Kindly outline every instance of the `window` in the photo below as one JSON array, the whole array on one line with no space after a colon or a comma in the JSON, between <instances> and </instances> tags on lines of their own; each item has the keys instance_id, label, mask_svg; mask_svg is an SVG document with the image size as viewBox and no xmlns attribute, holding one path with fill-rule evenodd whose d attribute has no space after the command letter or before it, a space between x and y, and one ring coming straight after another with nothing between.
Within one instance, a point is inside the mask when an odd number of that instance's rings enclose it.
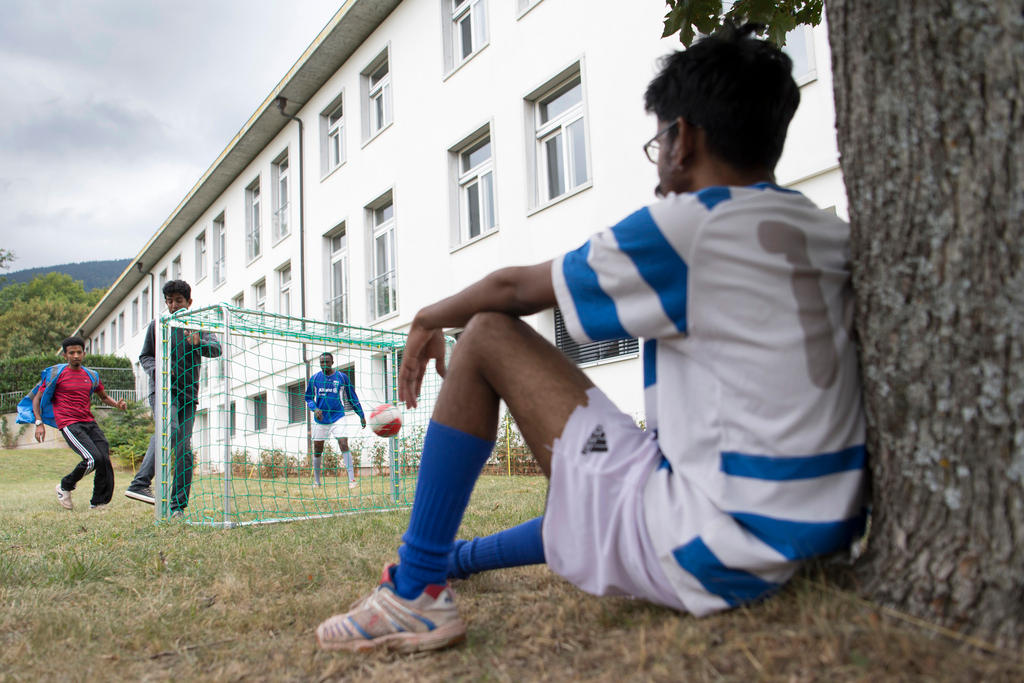
<instances>
[{"instance_id":1,"label":"window","mask_svg":"<svg viewBox=\"0 0 1024 683\"><path fill-rule=\"evenodd\" d=\"M167 310L166 303L162 294L164 287L168 281L168 272L166 268L160 272L158 280L159 284L158 292L161 294L157 297L160 301L162 310Z\"/></svg>"},{"instance_id":2,"label":"window","mask_svg":"<svg viewBox=\"0 0 1024 683\"><path fill-rule=\"evenodd\" d=\"M150 306L150 289L146 286L141 295L141 306L142 322L144 325L149 323L151 307Z\"/></svg>"},{"instance_id":3,"label":"window","mask_svg":"<svg viewBox=\"0 0 1024 683\"><path fill-rule=\"evenodd\" d=\"M572 339L567 330L560 310L557 306L554 310L555 332L555 342L558 349L578 365L582 365L608 359L638 354L639 350L639 344L637 338L632 338L620 340L602 341L579 344Z\"/></svg>"},{"instance_id":4,"label":"window","mask_svg":"<svg viewBox=\"0 0 1024 683\"><path fill-rule=\"evenodd\" d=\"M321 163L322 175L325 176L343 164L346 158L345 139L345 126L343 92L320 114L321 141Z\"/></svg>"},{"instance_id":5,"label":"window","mask_svg":"<svg viewBox=\"0 0 1024 683\"><path fill-rule=\"evenodd\" d=\"M368 207L371 225L371 278L369 283L370 297L370 317L375 320L397 311L396 288L395 236L394 206L389 192L385 199L374 207Z\"/></svg>"},{"instance_id":6,"label":"window","mask_svg":"<svg viewBox=\"0 0 1024 683\"><path fill-rule=\"evenodd\" d=\"M285 387L286 401L288 409L288 423L292 424L304 422L307 408L304 397L305 387L305 382L299 381Z\"/></svg>"},{"instance_id":7,"label":"window","mask_svg":"<svg viewBox=\"0 0 1024 683\"><path fill-rule=\"evenodd\" d=\"M251 397L252 407L252 411L254 419L254 431L265 431L268 423L267 416L267 395L265 392Z\"/></svg>"},{"instance_id":8,"label":"window","mask_svg":"<svg viewBox=\"0 0 1024 683\"><path fill-rule=\"evenodd\" d=\"M101 331L99 335L98 342L98 352L101 354L105 353L105 332Z\"/></svg>"},{"instance_id":9,"label":"window","mask_svg":"<svg viewBox=\"0 0 1024 683\"><path fill-rule=\"evenodd\" d=\"M282 267L278 270L279 300L278 313L285 315L291 315L291 305L290 307L291 293L292 271L289 263Z\"/></svg>"},{"instance_id":10,"label":"window","mask_svg":"<svg viewBox=\"0 0 1024 683\"><path fill-rule=\"evenodd\" d=\"M132 302L131 307L132 331L133 335L138 333L140 324L139 305L139 299L135 298Z\"/></svg>"},{"instance_id":11,"label":"window","mask_svg":"<svg viewBox=\"0 0 1024 683\"><path fill-rule=\"evenodd\" d=\"M226 277L226 269L225 265L226 253L226 231L224 214L222 212L213 222L212 230L213 236L213 286L216 287L223 283Z\"/></svg>"},{"instance_id":12,"label":"window","mask_svg":"<svg viewBox=\"0 0 1024 683\"><path fill-rule=\"evenodd\" d=\"M792 75L798 86L810 82L816 78L816 71L813 46L813 32L810 26L799 26L786 34L786 44L782 49L791 59L793 63Z\"/></svg>"},{"instance_id":13,"label":"window","mask_svg":"<svg viewBox=\"0 0 1024 683\"><path fill-rule=\"evenodd\" d=\"M369 140L392 122L391 88L388 52L386 48L362 73L362 84L365 95L364 100L364 139Z\"/></svg>"},{"instance_id":14,"label":"window","mask_svg":"<svg viewBox=\"0 0 1024 683\"><path fill-rule=\"evenodd\" d=\"M245 293L241 292L232 298L231 303L235 306L239 308L244 308L244 294Z\"/></svg>"},{"instance_id":15,"label":"window","mask_svg":"<svg viewBox=\"0 0 1024 683\"><path fill-rule=\"evenodd\" d=\"M263 278L252 286L254 305L255 310L265 311L266 287L266 281Z\"/></svg>"},{"instance_id":16,"label":"window","mask_svg":"<svg viewBox=\"0 0 1024 683\"><path fill-rule=\"evenodd\" d=\"M447 45L445 66L449 72L466 61L483 47L488 41L487 31L486 0L442 0L447 19L445 23L445 38Z\"/></svg>"},{"instance_id":17,"label":"window","mask_svg":"<svg viewBox=\"0 0 1024 683\"><path fill-rule=\"evenodd\" d=\"M538 95L532 99L535 119L535 142L533 155L536 161L534 184L538 205L542 205L585 185L589 180L589 175L584 110L584 93L578 64L569 70L569 75L557 78L550 87L538 91Z\"/></svg>"},{"instance_id":18,"label":"window","mask_svg":"<svg viewBox=\"0 0 1024 683\"><path fill-rule=\"evenodd\" d=\"M171 262L171 280L180 280L182 271L182 263L180 254Z\"/></svg>"},{"instance_id":19,"label":"window","mask_svg":"<svg viewBox=\"0 0 1024 683\"><path fill-rule=\"evenodd\" d=\"M260 195L260 182L258 178L246 188L246 259L248 263L261 255Z\"/></svg>"},{"instance_id":20,"label":"window","mask_svg":"<svg viewBox=\"0 0 1024 683\"><path fill-rule=\"evenodd\" d=\"M206 234L205 230L195 239L195 278L197 282L205 278L207 273L207 249Z\"/></svg>"},{"instance_id":21,"label":"window","mask_svg":"<svg viewBox=\"0 0 1024 683\"><path fill-rule=\"evenodd\" d=\"M271 165L272 191L272 241L276 242L289 234L290 230L289 215L289 166L287 152L286 152Z\"/></svg>"},{"instance_id":22,"label":"window","mask_svg":"<svg viewBox=\"0 0 1024 683\"><path fill-rule=\"evenodd\" d=\"M346 223L342 223L325 236L326 250L328 257L328 280L326 289L328 296L325 306L325 319L332 322L345 323L349 322L348 301L348 263Z\"/></svg>"},{"instance_id":23,"label":"window","mask_svg":"<svg viewBox=\"0 0 1024 683\"><path fill-rule=\"evenodd\" d=\"M111 352L117 348L117 326L116 319L111 321L110 326L110 344Z\"/></svg>"},{"instance_id":24,"label":"window","mask_svg":"<svg viewBox=\"0 0 1024 683\"><path fill-rule=\"evenodd\" d=\"M492 230L496 225L494 198L494 179L491 139L488 128L482 137L477 135L461 146L452 150L457 169L458 221L458 235L455 243L464 243Z\"/></svg>"},{"instance_id":25,"label":"window","mask_svg":"<svg viewBox=\"0 0 1024 683\"><path fill-rule=\"evenodd\" d=\"M118 346L120 347L124 345L125 339L125 316L124 312L120 312L118 316L118 322L117 326L118 330Z\"/></svg>"}]
</instances>

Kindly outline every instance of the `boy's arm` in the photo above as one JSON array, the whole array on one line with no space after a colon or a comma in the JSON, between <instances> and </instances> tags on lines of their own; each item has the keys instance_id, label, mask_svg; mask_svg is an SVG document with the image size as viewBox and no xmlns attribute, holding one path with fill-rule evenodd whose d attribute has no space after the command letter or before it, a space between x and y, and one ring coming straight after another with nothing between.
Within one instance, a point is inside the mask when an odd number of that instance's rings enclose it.
<instances>
[{"instance_id":1,"label":"boy's arm","mask_svg":"<svg viewBox=\"0 0 1024 683\"><path fill-rule=\"evenodd\" d=\"M399 378L399 399L410 408L415 408L428 361L434 359L436 372L443 377L446 373L443 328L465 326L475 314L483 312L497 312L517 316L529 315L553 307L556 303L551 273L551 260L531 266L504 268L494 272L454 295L422 309L416 315L409 330Z\"/></svg>"},{"instance_id":2,"label":"boy's arm","mask_svg":"<svg viewBox=\"0 0 1024 683\"><path fill-rule=\"evenodd\" d=\"M221 346L215 334L210 332L198 333L198 348L200 355L209 358L218 357L222 355L222 351Z\"/></svg>"},{"instance_id":3,"label":"boy's arm","mask_svg":"<svg viewBox=\"0 0 1024 683\"><path fill-rule=\"evenodd\" d=\"M33 412L37 423L35 429L34 437L36 441L41 443L45 438L45 426L42 424L38 424L42 418L41 399L45 385L41 385L33 397Z\"/></svg>"},{"instance_id":4,"label":"boy's arm","mask_svg":"<svg viewBox=\"0 0 1024 683\"><path fill-rule=\"evenodd\" d=\"M307 383L307 384L304 396L307 407L312 411L317 411L318 409L313 399L314 395L314 386L315 374Z\"/></svg>"},{"instance_id":5,"label":"boy's arm","mask_svg":"<svg viewBox=\"0 0 1024 683\"><path fill-rule=\"evenodd\" d=\"M123 410L126 410L127 404L124 399L116 401L107 395L104 388L101 386L95 389L95 392L100 399L105 405Z\"/></svg>"}]
</instances>

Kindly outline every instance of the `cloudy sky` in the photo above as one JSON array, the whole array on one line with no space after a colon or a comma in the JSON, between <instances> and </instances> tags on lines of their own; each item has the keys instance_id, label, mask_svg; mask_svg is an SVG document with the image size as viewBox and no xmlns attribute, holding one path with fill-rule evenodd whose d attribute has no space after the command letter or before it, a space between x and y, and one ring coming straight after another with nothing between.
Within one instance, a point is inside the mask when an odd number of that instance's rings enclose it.
<instances>
[{"instance_id":1,"label":"cloudy sky","mask_svg":"<svg viewBox=\"0 0 1024 683\"><path fill-rule=\"evenodd\" d=\"M16 252L11 271L77 261L134 257L343 3L337 0L0 0L0 247Z\"/></svg>"}]
</instances>

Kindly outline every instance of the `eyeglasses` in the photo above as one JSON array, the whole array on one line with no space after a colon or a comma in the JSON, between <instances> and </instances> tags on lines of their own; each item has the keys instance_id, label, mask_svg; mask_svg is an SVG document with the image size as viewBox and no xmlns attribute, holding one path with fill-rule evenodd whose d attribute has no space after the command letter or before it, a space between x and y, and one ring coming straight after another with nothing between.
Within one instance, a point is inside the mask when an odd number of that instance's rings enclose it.
<instances>
[{"instance_id":1,"label":"eyeglasses","mask_svg":"<svg viewBox=\"0 0 1024 683\"><path fill-rule=\"evenodd\" d=\"M643 145L643 150L648 159L653 163L657 163L660 145L659 138L677 125L678 119L655 134L648 142Z\"/></svg>"}]
</instances>

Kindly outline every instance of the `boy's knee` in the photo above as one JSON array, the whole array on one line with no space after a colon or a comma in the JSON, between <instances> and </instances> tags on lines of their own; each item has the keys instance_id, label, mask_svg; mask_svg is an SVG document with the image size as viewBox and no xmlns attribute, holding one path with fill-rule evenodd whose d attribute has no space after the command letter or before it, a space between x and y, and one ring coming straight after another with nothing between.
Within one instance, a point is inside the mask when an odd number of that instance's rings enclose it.
<instances>
[{"instance_id":1,"label":"boy's knee","mask_svg":"<svg viewBox=\"0 0 1024 683\"><path fill-rule=\"evenodd\" d=\"M522 321L517 318L503 313L490 312L476 313L470 320L459 339L459 345L466 345L463 347L476 347L482 345L492 352L502 341L509 339L511 333L517 325L523 325Z\"/></svg>"}]
</instances>

